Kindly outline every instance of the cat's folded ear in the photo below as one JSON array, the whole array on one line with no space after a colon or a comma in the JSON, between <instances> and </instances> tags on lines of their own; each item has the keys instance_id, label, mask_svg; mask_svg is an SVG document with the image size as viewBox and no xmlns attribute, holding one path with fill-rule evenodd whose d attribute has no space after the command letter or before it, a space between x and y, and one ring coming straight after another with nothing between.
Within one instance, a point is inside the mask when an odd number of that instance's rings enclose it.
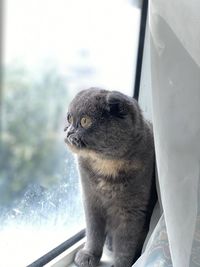
<instances>
[{"instance_id":1,"label":"cat's folded ear","mask_svg":"<svg viewBox=\"0 0 200 267\"><path fill-rule=\"evenodd\" d=\"M129 100L128 97L127 97L119 92L113 91L111 92L109 92L106 99L107 101L107 111L111 114L115 116L121 117L122 118L128 114L128 104Z\"/></svg>"}]
</instances>

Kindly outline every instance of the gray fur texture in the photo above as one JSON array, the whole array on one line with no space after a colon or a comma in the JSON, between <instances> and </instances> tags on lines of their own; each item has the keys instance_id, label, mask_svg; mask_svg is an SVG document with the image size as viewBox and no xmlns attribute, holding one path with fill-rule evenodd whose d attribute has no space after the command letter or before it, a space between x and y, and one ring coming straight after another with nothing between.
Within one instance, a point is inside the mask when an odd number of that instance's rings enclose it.
<instances>
[{"instance_id":1,"label":"gray fur texture","mask_svg":"<svg viewBox=\"0 0 200 267\"><path fill-rule=\"evenodd\" d=\"M91 88L82 91L76 95L69 107L67 121L65 127L66 136L65 141L70 149L77 154L78 164L81 180L83 195L83 199L86 221L86 234L87 240L85 246L76 254L75 263L81 267L94 267L98 266L106 238L107 236L111 242L114 258L114 267L130 267L137 259L140 255L143 244L148 231L151 214L156 201L156 190L154 176L154 144L151 124L145 120L137 103L134 99L116 91L109 91L97 88ZM86 117L90 119L86 127L83 127L81 119Z\"/></svg>"}]
</instances>

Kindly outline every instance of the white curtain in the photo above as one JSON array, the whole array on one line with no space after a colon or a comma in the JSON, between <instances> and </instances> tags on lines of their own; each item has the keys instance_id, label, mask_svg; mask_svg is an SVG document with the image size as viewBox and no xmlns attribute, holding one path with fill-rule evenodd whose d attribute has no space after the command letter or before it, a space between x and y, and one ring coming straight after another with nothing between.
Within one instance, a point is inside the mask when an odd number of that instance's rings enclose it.
<instances>
[{"instance_id":1,"label":"white curtain","mask_svg":"<svg viewBox=\"0 0 200 267\"><path fill-rule=\"evenodd\" d=\"M149 68L152 92L152 116L154 128L156 153L158 173L158 180L163 211L162 215L157 224L155 219L160 216L155 212L153 218L152 226L153 230L148 240L143 253L139 260L134 265L134 267L195 267L200 266L200 185L199 181L200 175L200 0L151 0L149 12L150 46L150 54L151 68Z\"/></svg>"}]
</instances>

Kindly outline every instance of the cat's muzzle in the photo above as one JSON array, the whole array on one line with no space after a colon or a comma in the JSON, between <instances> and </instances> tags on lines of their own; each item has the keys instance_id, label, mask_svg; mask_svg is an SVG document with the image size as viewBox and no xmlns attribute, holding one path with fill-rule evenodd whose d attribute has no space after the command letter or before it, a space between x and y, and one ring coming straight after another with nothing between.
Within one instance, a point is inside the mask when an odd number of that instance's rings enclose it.
<instances>
[{"instance_id":1,"label":"cat's muzzle","mask_svg":"<svg viewBox=\"0 0 200 267\"><path fill-rule=\"evenodd\" d=\"M74 134L71 134L65 138L65 142L68 144L75 146L79 148L81 148L83 145L80 139Z\"/></svg>"}]
</instances>

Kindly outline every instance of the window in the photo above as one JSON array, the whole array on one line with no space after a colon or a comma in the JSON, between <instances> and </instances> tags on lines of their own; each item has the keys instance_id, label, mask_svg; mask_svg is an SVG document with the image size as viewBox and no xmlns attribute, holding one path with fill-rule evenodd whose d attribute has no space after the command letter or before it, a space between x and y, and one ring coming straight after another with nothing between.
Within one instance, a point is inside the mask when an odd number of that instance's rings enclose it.
<instances>
[{"instance_id":1,"label":"window","mask_svg":"<svg viewBox=\"0 0 200 267\"><path fill-rule=\"evenodd\" d=\"M40 1L32 0L5 0L2 13L3 17L3 24L1 33L3 49L1 66L2 70L2 83L0 94L0 185L0 239L1 263L3 267L20 266L26 266L85 227L77 172L75 160L71 154L66 148L62 137L64 121L68 103L80 89L95 85L111 89L120 90L132 96L134 84L134 75L136 67L141 8L139 1L121 0L44 0Z\"/></svg>"}]
</instances>

